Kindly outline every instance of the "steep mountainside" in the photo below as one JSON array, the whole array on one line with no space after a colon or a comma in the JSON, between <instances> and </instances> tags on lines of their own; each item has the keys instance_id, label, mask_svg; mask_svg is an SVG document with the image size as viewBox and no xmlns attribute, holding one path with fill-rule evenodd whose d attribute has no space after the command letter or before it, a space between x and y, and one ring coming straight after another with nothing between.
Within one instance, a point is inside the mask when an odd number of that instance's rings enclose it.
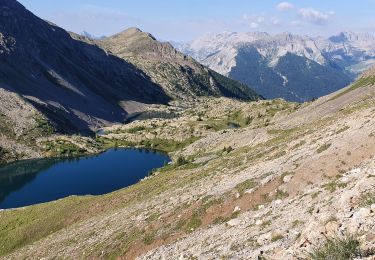
<instances>
[{"instance_id":1,"label":"steep mountainside","mask_svg":"<svg viewBox=\"0 0 375 260\"><path fill-rule=\"evenodd\" d=\"M229 77L234 78L248 85L254 86L254 89L263 96L269 98L277 98L281 97L287 100L300 102L309 100L316 97L320 97L336 91L339 87L347 85L350 81L348 77L341 72L330 67L325 67L314 61L295 54L288 53L280 57L277 63L274 67L269 67L267 59L262 56L255 47L243 47L238 50L236 58L236 66L230 70Z\"/></svg>"},{"instance_id":2,"label":"steep mountainside","mask_svg":"<svg viewBox=\"0 0 375 260\"><path fill-rule=\"evenodd\" d=\"M293 101L305 101L331 93L347 85L366 69L375 63L375 37L364 34L345 33L325 39L294 35L287 33L272 36L265 33L225 33L217 35L208 35L188 43L175 45L180 51L195 58L215 71L252 86L257 92L267 98L281 97ZM299 68L296 72L295 68Z\"/></svg>"},{"instance_id":3,"label":"steep mountainside","mask_svg":"<svg viewBox=\"0 0 375 260\"><path fill-rule=\"evenodd\" d=\"M316 39L317 45L327 59L333 62L343 68L347 71L355 75L361 74L374 64L375 64L375 35L368 34L364 34L348 32L343 32L339 34L331 37L327 39L321 38Z\"/></svg>"},{"instance_id":4,"label":"steep mountainside","mask_svg":"<svg viewBox=\"0 0 375 260\"><path fill-rule=\"evenodd\" d=\"M20 94L42 111L52 120L66 118L70 124L63 125L56 123L57 126L71 130L87 131L89 127L110 122L122 122L127 112L120 102L131 100L147 103L167 103L170 99L159 86L155 84L142 72L123 60L108 54L96 46L72 39L67 32L35 16L14 0L2 0L0 6L0 83L2 88Z\"/></svg>"},{"instance_id":5,"label":"steep mountainside","mask_svg":"<svg viewBox=\"0 0 375 260\"><path fill-rule=\"evenodd\" d=\"M375 253L375 74L371 69L352 85L315 101L301 105L280 100L245 102L223 98L201 99L197 102L174 103L175 107L158 106L160 111L181 108L174 119L153 119L105 128L107 134L99 139L105 144L127 145L129 141L135 145L163 149L170 152L173 162L131 187L102 196L71 197L54 202L25 208L0 212L0 259L11 259L71 258L174 259L374 259Z\"/></svg>"},{"instance_id":6,"label":"steep mountainside","mask_svg":"<svg viewBox=\"0 0 375 260\"><path fill-rule=\"evenodd\" d=\"M20 98L26 101L44 114L52 124L57 131L70 133L75 132L88 133L104 125L124 122L128 114L144 109L148 104L166 104L174 98L180 98L178 88L183 89L183 93L189 93L192 98L196 95L211 95L218 96L222 95L249 100L257 99L258 95L241 84L217 74L192 61L188 64L194 64L194 68L183 66L173 69L176 63L168 64L173 57L180 57L176 51L161 44L161 49L151 47L146 55L157 56L160 51L175 52L171 58L159 66L166 67L165 71L177 74L170 85L163 84L171 74L162 72L155 72L159 79L151 78L156 75L142 70L143 66L137 66L105 51L95 44L94 40L75 34L70 34L62 29L35 16L15 0L1 0L0 5L0 87L10 92L18 94ZM146 48L148 43L141 47Z\"/></svg>"},{"instance_id":7,"label":"steep mountainside","mask_svg":"<svg viewBox=\"0 0 375 260\"><path fill-rule=\"evenodd\" d=\"M195 98L198 96L220 96L235 97L247 100L253 100L258 98L257 94L245 86L233 80L227 79L215 72L201 65L191 58L177 51L171 44L159 42L150 34L143 32L136 28L131 28L115 35L96 42L101 46L119 57L124 59L143 71L157 84L161 86L169 96L179 99Z\"/></svg>"}]
</instances>

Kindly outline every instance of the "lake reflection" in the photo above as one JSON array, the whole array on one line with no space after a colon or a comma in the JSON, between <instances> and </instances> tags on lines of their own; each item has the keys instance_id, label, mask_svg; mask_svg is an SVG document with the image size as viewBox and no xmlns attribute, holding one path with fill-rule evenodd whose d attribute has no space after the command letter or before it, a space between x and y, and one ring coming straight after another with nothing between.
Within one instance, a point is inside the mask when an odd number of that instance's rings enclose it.
<instances>
[{"instance_id":1,"label":"lake reflection","mask_svg":"<svg viewBox=\"0 0 375 260\"><path fill-rule=\"evenodd\" d=\"M167 155L153 151L138 149L119 149L117 150L111 150L99 155L95 156L71 159L48 159L24 161L15 163L0 167L0 209L13 208L51 201L73 195L98 195L108 193L134 184L146 176L154 169L161 167L170 160Z\"/></svg>"}]
</instances>

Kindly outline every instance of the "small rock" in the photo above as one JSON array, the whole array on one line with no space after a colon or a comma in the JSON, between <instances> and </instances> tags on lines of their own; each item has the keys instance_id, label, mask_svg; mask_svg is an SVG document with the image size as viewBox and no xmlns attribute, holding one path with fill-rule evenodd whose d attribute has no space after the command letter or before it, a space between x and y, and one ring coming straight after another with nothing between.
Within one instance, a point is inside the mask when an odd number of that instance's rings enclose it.
<instances>
[{"instance_id":1,"label":"small rock","mask_svg":"<svg viewBox=\"0 0 375 260\"><path fill-rule=\"evenodd\" d=\"M254 223L258 226L260 226L263 222L263 221L259 219L260 220L258 220Z\"/></svg>"},{"instance_id":2,"label":"small rock","mask_svg":"<svg viewBox=\"0 0 375 260\"><path fill-rule=\"evenodd\" d=\"M233 213L235 213L241 211L241 208L238 206L237 205L233 211Z\"/></svg>"},{"instance_id":3,"label":"small rock","mask_svg":"<svg viewBox=\"0 0 375 260\"><path fill-rule=\"evenodd\" d=\"M352 218L348 226L348 230L350 233L354 233L358 232L358 231L363 224L370 215L371 214L371 210L366 208L361 208L356 212L354 213Z\"/></svg>"},{"instance_id":4,"label":"small rock","mask_svg":"<svg viewBox=\"0 0 375 260\"><path fill-rule=\"evenodd\" d=\"M292 175L286 175L285 177L284 175L283 182L286 183L290 182L293 177Z\"/></svg>"},{"instance_id":5,"label":"small rock","mask_svg":"<svg viewBox=\"0 0 375 260\"><path fill-rule=\"evenodd\" d=\"M240 197L240 193L237 192L235 195L236 199L238 199Z\"/></svg>"},{"instance_id":6,"label":"small rock","mask_svg":"<svg viewBox=\"0 0 375 260\"><path fill-rule=\"evenodd\" d=\"M374 243L375 241L375 234L366 234L364 237L365 242Z\"/></svg>"},{"instance_id":7,"label":"small rock","mask_svg":"<svg viewBox=\"0 0 375 260\"><path fill-rule=\"evenodd\" d=\"M360 210L354 214L354 218L359 217L364 219L365 218L369 217L371 213L371 210L367 208L360 208L362 209L358 209Z\"/></svg>"},{"instance_id":8,"label":"small rock","mask_svg":"<svg viewBox=\"0 0 375 260\"><path fill-rule=\"evenodd\" d=\"M348 183L349 182L349 178L347 177L343 177L339 180L344 183Z\"/></svg>"},{"instance_id":9,"label":"small rock","mask_svg":"<svg viewBox=\"0 0 375 260\"><path fill-rule=\"evenodd\" d=\"M338 231L340 226L338 222L334 221L332 221L328 222L325 226L325 228L326 234L330 237L336 236L335 235L337 231Z\"/></svg>"},{"instance_id":10,"label":"small rock","mask_svg":"<svg viewBox=\"0 0 375 260\"><path fill-rule=\"evenodd\" d=\"M268 232L268 233L263 234L258 237L257 241L260 245L264 245L266 242L271 240L272 238L272 232Z\"/></svg>"},{"instance_id":11,"label":"small rock","mask_svg":"<svg viewBox=\"0 0 375 260\"><path fill-rule=\"evenodd\" d=\"M375 211L375 204L372 204L371 206L371 210Z\"/></svg>"},{"instance_id":12,"label":"small rock","mask_svg":"<svg viewBox=\"0 0 375 260\"><path fill-rule=\"evenodd\" d=\"M227 224L232 227L235 226L239 225L240 224L240 220L238 219L233 219L229 221L228 220Z\"/></svg>"}]
</instances>

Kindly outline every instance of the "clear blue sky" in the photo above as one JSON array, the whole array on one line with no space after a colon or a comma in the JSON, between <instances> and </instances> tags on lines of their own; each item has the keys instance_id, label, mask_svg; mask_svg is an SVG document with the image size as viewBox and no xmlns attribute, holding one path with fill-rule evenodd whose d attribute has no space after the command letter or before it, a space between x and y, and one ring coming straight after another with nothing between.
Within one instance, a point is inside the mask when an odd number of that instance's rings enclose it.
<instances>
[{"instance_id":1,"label":"clear blue sky","mask_svg":"<svg viewBox=\"0 0 375 260\"><path fill-rule=\"evenodd\" d=\"M343 31L375 32L375 0L304 0L286 1L264 0L104 0L65 0L61 1L41 0L19 0L23 5L40 17L49 20L66 29L78 33L85 30L95 35L111 35L129 27L138 27L153 34L159 39L180 41L192 39L206 33L217 33L225 31L265 31L273 34L286 31L299 34L316 35L328 35Z\"/></svg>"}]
</instances>

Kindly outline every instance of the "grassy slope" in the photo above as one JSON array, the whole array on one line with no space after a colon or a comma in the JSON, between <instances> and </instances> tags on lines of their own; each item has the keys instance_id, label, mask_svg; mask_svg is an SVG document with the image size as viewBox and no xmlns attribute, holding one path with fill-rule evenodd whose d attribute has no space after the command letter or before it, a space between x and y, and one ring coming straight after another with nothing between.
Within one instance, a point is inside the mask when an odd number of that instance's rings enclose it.
<instances>
[{"instance_id":1,"label":"grassy slope","mask_svg":"<svg viewBox=\"0 0 375 260\"><path fill-rule=\"evenodd\" d=\"M183 187L194 182L195 180L206 177L213 170L203 171L193 176L183 174L178 170L200 167L189 162L181 166L176 165L167 166L162 170L163 174L158 175L153 178L144 181L125 189L107 195L94 197L89 196L85 197L72 197L53 202L12 211L6 211L1 213L0 224L0 255L6 254L18 248L31 243L47 236L64 228L107 212L126 207L133 203L140 203L170 189L174 189L178 187ZM245 116L239 109L235 114L230 110L221 120L213 119L208 115L202 122L193 119L187 123L191 126L197 126L201 124L210 125L209 129L210 133L228 128L228 122L232 122L242 126L247 126L250 122L253 127L261 127L268 124L271 119L276 116L278 112L284 113L287 111L293 110L296 105L287 103L282 101L273 101L269 102L262 102L256 105L251 105L255 119L248 123ZM158 139L144 140L136 143L120 140L101 137L97 140L106 149L119 145L138 145L152 148L167 152L174 152L180 150L189 144L199 139L199 137L189 136L183 141L178 141L162 139ZM146 128L130 128L123 131L133 133L137 136ZM203 113L194 108L185 112L193 118ZM208 113L212 112L209 106L203 110ZM237 104L237 101L231 101L232 104ZM266 115L258 116L266 111ZM159 131L164 131L162 126ZM214 168L220 167L220 165L216 165ZM249 106L243 102L245 107Z\"/></svg>"},{"instance_id":2,"label":"grassy slope","mask_svg":"<svg viewBox=\"0 0 375 260\"><path fill-rule=\"evenodd\" d=\"M176 190L180 187L191 187L201 179L207 178L223 168L240 170L244 158L247 158L247 163L255 163L261 160L274 160L283 156L284 147L297 140L302 142L305 136L335 124L338 119L367 108L374 104L365 102L361 102L356 105L346 109L341 110L338 114L291 129L272 129L273 121L266 123L267 119L262 126L271 125L269 133L271 137L266 141L250 147L245 147L232 151L219 154L219 158L206 164L198 165L190 163L185 165L166 168L153 177L128 188L107 195L94 197L73 197L41 205L13 211L2 212L0 223L0 254L4 255L16 249L45 237L57 231L89 219L97 219L110 213L129 208L133 205L151 201L159 195L167 191ZM108 248L110 256L123 255L135 241L142 241L146 245L154 240L157 235L145 230L136 229L125 234L120 238L113 238L113 243L119 245L114 248ZM171 222L173 228L182 229L184 233L189 233L190 228L196 228L203 224L203 217L208 209L216 203L222 203L229 198L225 196L212 204L204 204L196 206L197 213L187 216L184 222L179 223ZM270 114L275 115L275 111L267 106L272 106L272 102L265 107L263 102L258 107L262 112L267 111L262 117L266 117ZM251 180L237 186L238 191L243 192L243 186L249 185L253 186L256 181ZM221 222L235 216L225 215L219 216L212 223ZM92 252L93 256L100 254L100 247ZM264 197L269 203L273 198ZM287 196L281 193L277 194L282 197ZM222 120L228 120L228 116ZM299 149L295 145L293 149ZM176 214L180 214L178 208Z\"/></svg>"},{"instance_id":3,"label":"grassy slope","mask_svg":"<svg viewBox=\"0 0 375 260\"><path fill-rule=\"evenodd\" d=\"M357 81L351 85L346 89L335 96L330 100L333 100L345 95L345 94L350 93L350 92L359 88L375 85L375 76L368 76L370 77L365 77L361 78Z\"/></svg>"}]
</instances>

